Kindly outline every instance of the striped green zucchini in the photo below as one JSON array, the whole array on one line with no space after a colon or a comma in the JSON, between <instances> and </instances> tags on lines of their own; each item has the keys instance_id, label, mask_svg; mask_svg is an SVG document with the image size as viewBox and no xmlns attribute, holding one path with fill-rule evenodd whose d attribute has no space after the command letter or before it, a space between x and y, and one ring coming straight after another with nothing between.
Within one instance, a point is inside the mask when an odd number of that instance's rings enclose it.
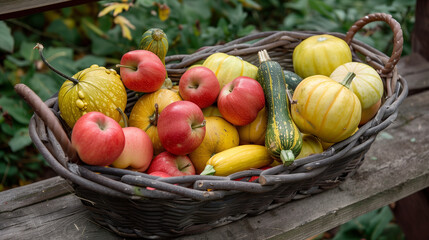
<instances>
[{"instance_id":1,"label":"striped green zucchini","mask_svg":"<svg viewBox=\"0 0 429 240\"><path fill-rule=\"evenodd\" d=\"M268 115L267 127L265 141L265 145L271 154L275 159L280 160L286 165L291 163L300 152L302 147L302 135L292 119L289 110L289 100L286 91L287 91L284 73L279 63L270 59L266 50L258 51L258 55L260 64L258 68L257 81L260 83L264 90L266 104L266 108Z\"/></svg>"}]
</instances>

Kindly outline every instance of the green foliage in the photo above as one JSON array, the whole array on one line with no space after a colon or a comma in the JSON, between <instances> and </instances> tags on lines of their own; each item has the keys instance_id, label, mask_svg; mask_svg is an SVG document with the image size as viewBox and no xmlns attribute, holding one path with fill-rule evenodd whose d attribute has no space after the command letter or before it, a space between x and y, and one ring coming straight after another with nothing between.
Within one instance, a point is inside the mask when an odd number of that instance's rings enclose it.
<instances>
[{"instance_id":1,"label":"green foliage","mask_svg":"<svg viewBox=\"0 0 429 240\"><path fill-rule=\"evenodd\" d=\"M386 207L381 208L360 216L342 225L333 240L359 240L363 239L372 240L404 240L405 237L398 225L392 223L393 215L389 207L385 206Z\"/></svg>"}]
</instances>

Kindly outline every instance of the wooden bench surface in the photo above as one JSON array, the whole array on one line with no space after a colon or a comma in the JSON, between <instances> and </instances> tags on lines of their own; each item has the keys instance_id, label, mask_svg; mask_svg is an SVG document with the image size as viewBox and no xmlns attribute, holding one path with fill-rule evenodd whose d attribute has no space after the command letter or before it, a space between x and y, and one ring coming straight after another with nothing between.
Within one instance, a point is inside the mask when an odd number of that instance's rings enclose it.
<instances>
[{"instance_id":1,"label":"wooden bench surface","mask_svg":"<svg viewBox=\"0 0 429 240\"><path fill-rule=\"evenodd\" d=\"M95 1L97 0L0 0L0 20L12 18L16 18L40 12L56 9L78 5Z\"/></svg>"},{"instance_id":2,"label":"wooden bench surface","mask_svg":"<svg viewBox=\"0 0 429 240\"><path fill-rule=\"evenodd\" d=\"M291 202L257 216L248 217L201 234L182 237L180 239L297 239L304 239L333 228L363 214L399 200L429 186L429 133L429 90L408 97L400 107L399 114L395 122L379 134L366 156L364 163L355 174L338 187L310 197ZM0 193L0 239L16 239L19 233L19 239L121 239L109 230L103 228L95 223L65 180L59 177L49 179ZM424 59L416 62L414 55L402 59L399 65L401 74L409 81L410 89L415 92L428 87L427 78L429 71L428 63Z\"/></svg>"}]
</instances>

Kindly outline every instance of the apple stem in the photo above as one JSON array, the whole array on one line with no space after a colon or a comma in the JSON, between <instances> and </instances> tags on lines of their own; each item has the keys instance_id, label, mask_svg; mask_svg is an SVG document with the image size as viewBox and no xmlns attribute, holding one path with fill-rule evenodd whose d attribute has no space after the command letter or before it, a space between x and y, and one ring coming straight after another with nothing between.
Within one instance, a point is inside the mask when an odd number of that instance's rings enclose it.
<instances>
[{"instance_id":1,"label":"apple stem","mask_svg":"<svg viewBox=\"0 0 429 240\"><path fill-rule=\"evenodd\" d=\"M191 164L189 163L184 166L178 169L181 171L191 166Z\"/></svg>"},{"instance_id":2,"label":"apple stem","mask_svg":"<svg viewBox=\"0 0 429 240\"><path fill-rule=\"evenodd\" d=\"M205 126L206 124L206 120L204 119L202 123L197 125L192 125L192 129L200 128Z\"/></svg>"},{"instance_id":3,"label":"apple stem","mask_svg":"<svg viewBox=\"0 0 429 240\"><path fill-rule=\"evenodd\" d=\"M128 127L128 122L125 114L122 110L121 108L117 107L116 110L119 111L119 112L121 115L124 122L124 126L125 128Z\"/></svg>"},{"instance_id":4,"label":"apple stem","mask_svg":"<svg viewBox=\"0 0 429 240\"><path fill-rule=\"evenodd\" d=\"M201 175L214 175L216 171L212 165L206 165L206 167L204 169L200 174Z\"/></svg>"},{"instance_id":5,"label":"apple stem","mask_svg":"<svg viewBox=\"0 0 429 240\"><path fill-rule=\"evenodd\" d=\"M135 71L137 71L138 68L136 67L131 66L127 65L125 65L117 64L116 67L125 68L131 69Z\"/></svg>"},{"instance_id":6,"label":"apple stem","mask_svg":"<svg viewBox=\"0 0 429 240\"><path fill-rule=\"evenodd\" d=\"M44 56L43 51L44 47L42 44L38 43L37 43L35 47L32 49L38 49L39 54L41 58L44 63L45 64L53 71L62 77L73 82L74 84L78 84L79 82L78 80L72 77L68 76L56 69L51 65L48 63Z\"/></svg>"}]
</instances>

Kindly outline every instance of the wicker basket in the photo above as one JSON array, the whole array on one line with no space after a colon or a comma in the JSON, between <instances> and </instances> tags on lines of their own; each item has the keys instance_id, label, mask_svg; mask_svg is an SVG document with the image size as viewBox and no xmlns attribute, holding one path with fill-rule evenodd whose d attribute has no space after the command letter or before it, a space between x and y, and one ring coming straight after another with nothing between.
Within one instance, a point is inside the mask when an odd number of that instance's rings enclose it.
<instances>
[{"instance_id":1,"label":"wicker basket","mask_svg":"<svg viewBox=\"0 0 429 240\"><path fill-rule=\"evenodd\" d=\"M76 154L69 141L70 131L65 126L58 112L57 98L54 97L44 102L27 87L21 84L16 86L16 90L35 111L29 126L30 135L35 145L54 170L62 177L69 180L82 202L90 211L95 221L123 237L160 238L168 238L201 232L239 219L248 215L261 213L293 200L308 196L337 186L357 170L378 133L392 123L397 115L398 107L407 95L407 83L397 72L396 64L401 54L403 41L401 27L390 15L378 13L366 16L354 24L346 35L338 33L329 33L345 40L351 47L354 61L366 62L377 70L382 78L385 86L385 95L382 106L375 117L363 126L351 137L330 147L325 152L297 160L290 166L278 166L265 170L251 170L239 172L226 177L196 175L161 179L142 173L120 169L89 166L74 162ZM206 47L193 54L169 56L166 60L168 76L176 82L189 66L215 52L222 52L238 56L257 65L257 52L265 48L272 59L279 62L284 69L292 70L292 51L304 39L321 32L300 32L274 31L253 34L222 45ZM383 21L389 24L393 32L393 52L390 58L370 46L352 39L355 33L368 23L374 21ZM136 94L129 91L127 108L128 112L137 100ZM245 181L252 176L260 176L258 180L251 182ZM147 190L148 186L157 190ZM241 181L234 180L244 177Z\"/></svg>"}]
</instances>

